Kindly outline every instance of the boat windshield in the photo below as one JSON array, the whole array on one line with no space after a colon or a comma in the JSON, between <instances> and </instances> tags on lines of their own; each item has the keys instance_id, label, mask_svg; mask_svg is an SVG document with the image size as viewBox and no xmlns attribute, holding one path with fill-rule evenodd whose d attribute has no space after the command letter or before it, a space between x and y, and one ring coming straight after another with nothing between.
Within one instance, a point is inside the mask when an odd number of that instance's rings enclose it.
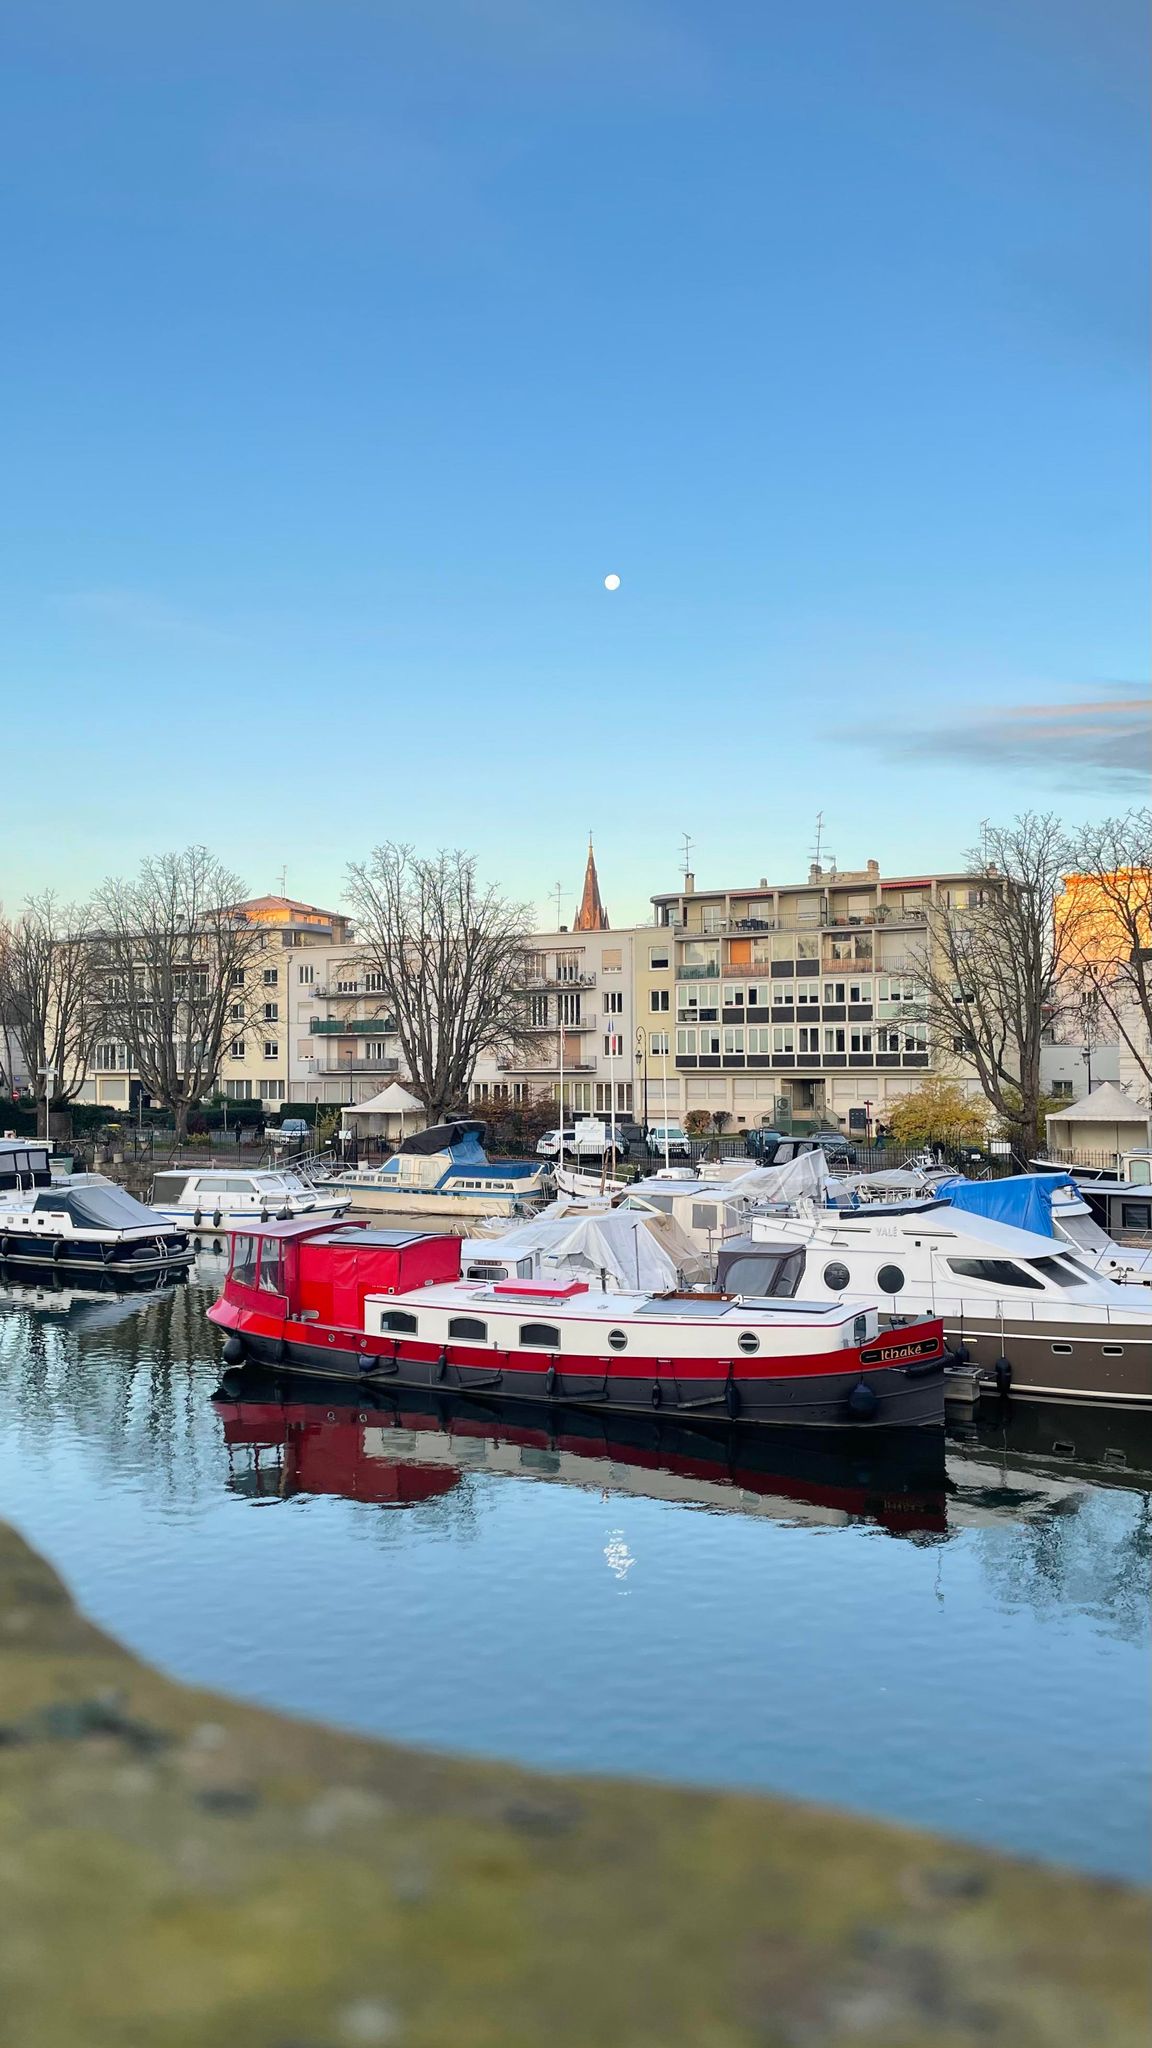
<instances>
[{"instance_id":1,"label":"boat windshield","mask_svg":"<svg viewBox=\"0 0 1152 2048\"><path fill-rule=\"evenodd\" d=\"M1094 1252L1102 1252L1111 1248L1111 1241L1107 1234L1090 1215L1073 1214L1069 1216L1059 1215L1059 1228L1066 1238L1082 1249Z\"/></svg>"}]
</instances>

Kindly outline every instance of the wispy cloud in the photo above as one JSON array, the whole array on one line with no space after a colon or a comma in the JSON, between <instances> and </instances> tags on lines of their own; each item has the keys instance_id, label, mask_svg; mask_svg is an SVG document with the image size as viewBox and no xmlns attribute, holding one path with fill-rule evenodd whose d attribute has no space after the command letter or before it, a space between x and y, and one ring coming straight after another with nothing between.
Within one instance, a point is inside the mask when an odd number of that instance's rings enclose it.
<instances>
[{"instance_id":1,"label":"wispy cloud","mask_svg":"<svg viewBox=\"0 0 1152 2048\"><path fill-rule=\"evenodd\" d=\"M53 593L48 601L54 609L76 621L122 635L203 643L220 643L233 639L231 635L218 626L153 593L138 589L107 587Z\"/></svg>"},{"instance_id":2,"label":"wispy cloud","mask_svg":"<svg viewBox=\"0 0 1152 2048\"><path fill-rule=\"evenodd\" d=\"M1152 744L1152 702L1133 685L1124 685L1114 694L1070 703L1030 704L991 710L953 723L921 728L855 732L845 737L880 748L891 758L958 765L969 763L988 769L1021 772L1062 787L1088 787L1120 791L1147 788Z\"/></svg>"}]
</instances>

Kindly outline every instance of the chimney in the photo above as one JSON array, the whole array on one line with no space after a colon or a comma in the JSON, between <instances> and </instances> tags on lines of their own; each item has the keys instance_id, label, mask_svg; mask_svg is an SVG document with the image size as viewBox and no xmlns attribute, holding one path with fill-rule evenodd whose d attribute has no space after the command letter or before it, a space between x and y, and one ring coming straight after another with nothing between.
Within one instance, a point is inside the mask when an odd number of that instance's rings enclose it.
<instances>
[{"instance_id":1,"label":"chimney","mask_svg":"<svg viewBox=\"0 0 1152 2048\"><path fill-rule=\"evenodd\" d=\"M814 861L810 864L808 878L810 884L818 882L822 879L822 870L820 864Z\"/></svg>"},{"instance_id":2,"label":"chimney","mask_svg":"<svg viewBox=\"0 0 1152 2048\"><path fill-rule=\"evenodd\" d=\"M762 890L767 890L768 886L766 877L760 877L758 886Z\"/></svg>"},{"instance_id":3,"label":"chimney","mask_svg":"<svg viewBox=\"0 0 1152 2048\"><path fill-rule=\"evenodd\" d=\"M867 872L869 876L875 878L879 876L880 872L880 867L878 862L872 858L867 861Z\"/></svg>"},{"instance_id":4,"label":"chimney","mask_svg":"<svg viewBox=\"0 0 1152 2048\"><path fill-rule=\"evenodd\" d=\"M684 875L684 894L690 894L695 892L695 874L687 870Z\"/></svg>"}]
</instances>

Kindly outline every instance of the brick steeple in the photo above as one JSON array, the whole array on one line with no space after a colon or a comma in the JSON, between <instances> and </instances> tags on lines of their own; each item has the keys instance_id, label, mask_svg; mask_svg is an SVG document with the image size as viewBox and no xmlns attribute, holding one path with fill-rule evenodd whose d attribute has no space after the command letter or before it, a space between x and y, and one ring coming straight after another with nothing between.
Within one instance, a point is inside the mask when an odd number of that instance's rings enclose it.
<instances>
[{"instance_id":1,"label":"brick steeple","mask_svg":"<svg viewBox=\"0 0 1152 2048\"><path fill-rule=\"evenodd\" d=\"M601 898L591 835L590 837L582 898L573 928L577 931L600 931L609 929L609 919Z\"/></svg>"}]
</instances>

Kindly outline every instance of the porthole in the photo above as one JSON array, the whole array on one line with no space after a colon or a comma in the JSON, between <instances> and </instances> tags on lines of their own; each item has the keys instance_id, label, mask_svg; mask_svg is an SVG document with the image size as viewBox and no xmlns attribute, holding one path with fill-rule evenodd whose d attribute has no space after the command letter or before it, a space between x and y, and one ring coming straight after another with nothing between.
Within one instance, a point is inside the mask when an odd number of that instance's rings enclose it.
<instances>
[{"instance_id":1,"label":"porthole","mask_svg":"<svg viewBox=\"0 0 1152 2048\"><path fill-rule=\"evenodd\" d=\"M758 1352L760 1345L760 1339L752 1331L743 1331L738 1338L738 1345L741 1351L747 1354Z\"/></svg>"},{"instance_id":2,"label":"porthole","mask_svg":"<svg viewBox=\"0 0 1152 2048\"><path fill-rule=\"evenodd\" d=\"M886 1264L879 1269L876 1278L877 1285L881 1290L890 1294L894 1294L902 1289L905 1283L905 1275L900 1267L890 1264Z\"/></svg>"},{"instance_id":3,"label":"porthole","mask_svg":"<svg viewBox=\"0 0 1152 2048\"><path fill-rule=\"evenodd\" d=\"M627 1346L627 1336L622 1330L614 1329L609 1332L606 1340L609 1348L614 1351L623 1351Z\"/></svg>"},{"instance_id":4,"label":"porthole","mask_svg":"<svg viewBox=\"0 0 1152 2048\"><path fill-rule=\"evenodd\" d=\"M849 1285L850 1277L849 1269L842 1263L833 1261L826 1265L823 1272L823 1280L830 1290L838 1292L843 1290Z\"/></svg>"},{"instance_id":5,"label":"porthole","mask_svg":"<svg viewBox=\"0 0 1152 2048\"><path fill-rule=\"evenodd\" d=\"M1102 1354L1104 1357L1115 1358L1124 1356L1124 1348L1122 1345L1110 1344L1106 1344L1102 1346Z\"/></svg>"},{"instance_id":6,"label":"porthole","mask_svg":"<svg viewBox=\"0 0 1152 2048\"><path fill-rule=\"evenodd\" d=\"M1058 1355L1072 1355L1073 1347L1070 1343L1060 1342L1054 1342L1051 1346L1052 1353Z\"/></svg>"}]
</instances>

